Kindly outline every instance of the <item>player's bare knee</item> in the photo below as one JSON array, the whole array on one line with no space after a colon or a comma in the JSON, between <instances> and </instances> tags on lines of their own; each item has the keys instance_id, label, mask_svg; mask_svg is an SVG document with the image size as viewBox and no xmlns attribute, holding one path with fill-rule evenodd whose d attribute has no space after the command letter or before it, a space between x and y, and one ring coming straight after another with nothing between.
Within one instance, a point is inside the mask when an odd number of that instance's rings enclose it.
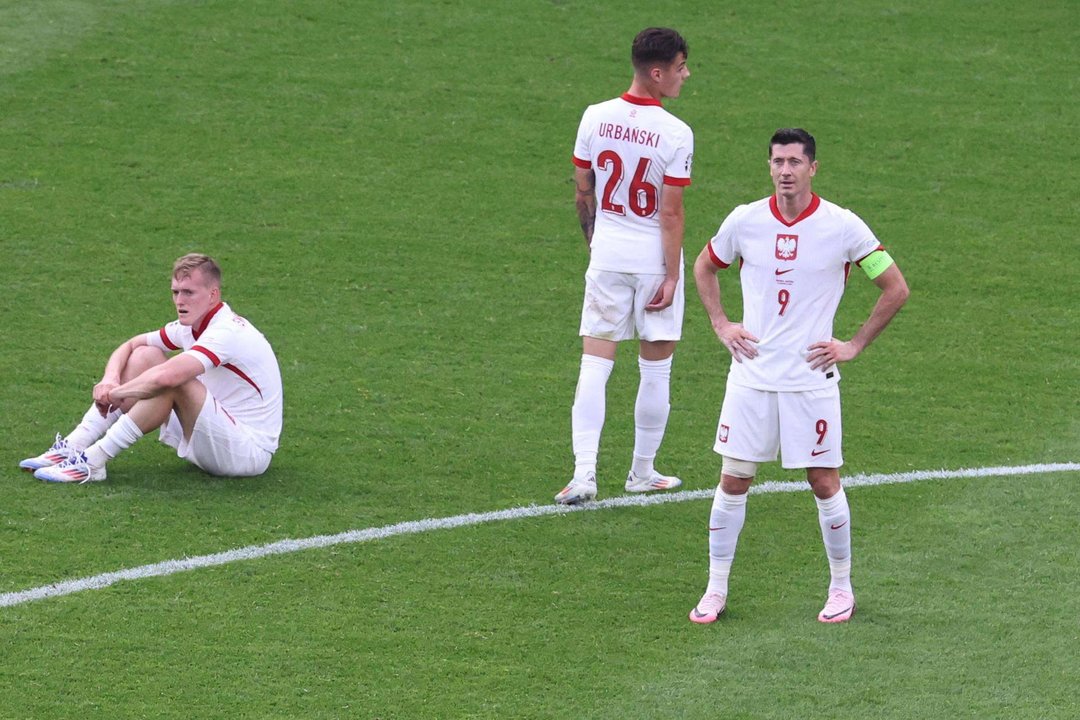
<instances>
[{"instance_id":1,"label":"player's bare knee","mask_svg":"<svg viewBox=\"0 0 1080 720\"><path fill-rule=\"evenodd\" d=\"M841 483L838 469L834 468L808 468L807 473L807 479L813 493L818 498L824 500L830 498L840 491L841 487Z\"/></svg>"},{"instance_id":2,"label":"player's bare knee","mask_svg":"<svg viewBox=\"0 0 1080 720\"><path fill-rule=\"evenodd\" d=\"M168 359L163 351L153 346L144 345L135 348L130 355L121 374L122 381L127 382L137 377L150 368L163 363Z\"/></svg>"}]
</instances>

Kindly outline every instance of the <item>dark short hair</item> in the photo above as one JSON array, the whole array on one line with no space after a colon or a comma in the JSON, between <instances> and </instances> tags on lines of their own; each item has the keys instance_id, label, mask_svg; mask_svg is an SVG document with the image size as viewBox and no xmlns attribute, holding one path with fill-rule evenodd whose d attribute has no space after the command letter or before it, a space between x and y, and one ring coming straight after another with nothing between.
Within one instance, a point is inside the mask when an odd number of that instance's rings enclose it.
<instances>
[{"instance_id":1,"label":"dark short hair","mask_svg":"<svg viewBox=\"0 0 1080 720\"><path fill-rule=\"evenodd\" d=\"M769 148L769 156L771 159L772 153L772 147L775 145L783 145L799 143L803 145L805 155L813 162L816 156L816 142L813 136L805 130L801 128L781 128L774 133L770 141Z\"/></svg>"},{"instance_id":2,"label":"dark short hair","mask_svg":"<svg viewBox=\"0 0 1080 720\"><path fill-rule=\"evenodd\" d=\"M636 70L647 70L650 66L658 63L668 65L674 62L679 54L688 57L688 46L684 38L674 29L653 27L641 31L635 38L632 45L631 54L632 62Z\"/></svg>"}]
</instances>

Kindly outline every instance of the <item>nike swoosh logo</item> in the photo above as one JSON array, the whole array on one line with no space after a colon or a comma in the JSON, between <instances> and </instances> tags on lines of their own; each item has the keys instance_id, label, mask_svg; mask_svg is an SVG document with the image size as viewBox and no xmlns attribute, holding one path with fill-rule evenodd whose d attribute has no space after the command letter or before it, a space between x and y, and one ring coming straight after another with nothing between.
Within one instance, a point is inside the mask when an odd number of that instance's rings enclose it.
<instances>
[{"instance_id":1,"label":"nike swoosh logo","mask_svg":"<svg viewBox=\"0 0 1080 720\"><path fill-rule=\"evenodd\" d=\"M844 522L839 524L833 524L829 527L833 530L837 530L843 527L847 524L847 521Z\"/></svg>"},{"instance_id":2,"label":"nike swoosh logo","mask_svg":"<svg viewBox=\"0 0 1080 720\"><path fill-rule=\"evenodd\" d=\"M715 528L711 527L710 526L709 531L717 531L726 529L726 526L722 527L719 527Z\"/></svg>"},{"instance_id":3,"label":"nike swoosh logo","mask_svg":"<svg viewBox=\"0 0 1080 720\"><path fill-rule=\"evenodd\" d=\"M827 449L825 450L813 450L811 453L811 457L816 457L826 453L830 451Z\"/></svg>"},{"instance_id":4,"label":"nike swoosh logo","mask_svg":"<svg viewBox=\"0 0 1080 720\"><path fill-rule=\"evenodd\" d=\"M789 269L785 270L776 269L775 271L775 275L779 276L793 271L793 269Z\"/></svg>"}]
</instances>

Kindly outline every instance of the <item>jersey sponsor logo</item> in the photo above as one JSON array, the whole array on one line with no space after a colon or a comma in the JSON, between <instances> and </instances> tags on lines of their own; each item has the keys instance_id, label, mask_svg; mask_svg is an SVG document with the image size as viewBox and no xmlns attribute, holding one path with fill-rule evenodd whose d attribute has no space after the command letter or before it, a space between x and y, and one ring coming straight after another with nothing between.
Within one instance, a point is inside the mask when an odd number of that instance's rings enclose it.
<instances>
[{"instance_id":1,"label":"jersey sponsor logo","mask_svg":"<svg viewBox=\"0 0 1080 720\"><path fill-rule=\"evenodd\" d=\"M604 137L619 141L643 145L655 148L659 147L661 138L659 133L648 131L635 127L625 126L613 123L600 123L598 130L599 137Z\"/></svg>"},{"instance_id":2,"label":"jersey sponsor logo","mask_svg":"<svg viewBox=\"0 0 1080 720\"><path fill-rule=\"evenodd\" d=\"M780 260L789 261L795 260L797 256L798 235L788 234L776 234L775 257Z\"/></svg>"},{"instance_id":3,"label":"jersey sponsor logo","mask_svg":"<svg viewBox=\"0 0 1080 720\"><path fill-rule=\"evenodd\" d=\"M810 454L811 454L812 457L816 457L820 455L824 454L830 451L829 449L824 449L826 450L812 450Z\"/></svg>"},{"instance_id":4,"label":"jersey sponsor logo","mask_svg":"<svg viewBox=\"0 0 1080 720\"><path fill-rule=\"evenodd\" d=\"M722 443L727 443L730 428L726 425L722 424L719 427L718 439Z\"/></svg>"}]
</instances>

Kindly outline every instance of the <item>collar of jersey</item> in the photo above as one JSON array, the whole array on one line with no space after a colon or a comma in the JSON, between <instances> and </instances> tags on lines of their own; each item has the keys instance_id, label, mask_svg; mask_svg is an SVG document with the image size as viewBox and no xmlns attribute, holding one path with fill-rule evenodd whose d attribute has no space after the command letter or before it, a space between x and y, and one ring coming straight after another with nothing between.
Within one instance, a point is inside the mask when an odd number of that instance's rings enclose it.
<instances>
[{"instance_id":1,"label":"collar of jersey","mask_svg":"<svg viewBox=\"0 0 1080 720\"><path fill-rule=\"evenodd\" d=\"M775 218L786 226L791 227L810 216L820 207L821 198L814 193L812 193L811 201L801 214L790 223L784 218L779 209L776 195L771 196L769 204L771 212Z\"/></svg>"},{"instance_id":2,"label":"collar of jersey","mask_svg":"<svg viewBox=\"0 0 1080 720\"><path fill-rule=\"evenodd\" d=\"M650 97L646 98L635 96L625 92L621 97L623 100L632 104L644 106L662 106L662 104L659 100Z\"/></svg>"},{"instance_id":3,"label":"collar of jersey","mask_svg":"<svg viewBox=\"0 0 1080 720\"><path fill-rule=\"evenodd\" d=\"M193 328L193 338L197 340L206 329L215 315L220 311L224 304L223 302L219 302L216 306L211 309L204 317L197 328Z\"/></svg>"}]
</instances>

